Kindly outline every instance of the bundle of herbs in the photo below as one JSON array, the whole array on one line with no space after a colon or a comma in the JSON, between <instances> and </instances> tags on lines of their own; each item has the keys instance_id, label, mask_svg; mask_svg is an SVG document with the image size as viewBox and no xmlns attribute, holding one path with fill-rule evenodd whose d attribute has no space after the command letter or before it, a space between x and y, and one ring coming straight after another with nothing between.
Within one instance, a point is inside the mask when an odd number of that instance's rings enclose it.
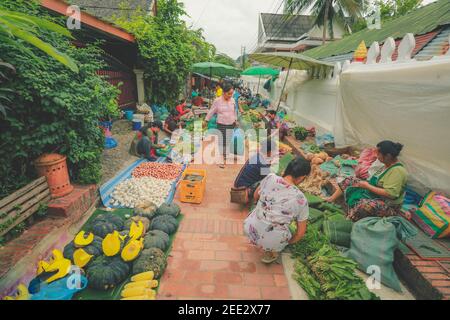
<instances>
[{"instance_id":1,"label":"bundle of herbs","mask_svg":"<svg viewBox=\"0 0 450 320\"><path fill-rule=\"evenodd\" d=\"M317 300L373 300L378 299L375 295L368 290L364 282L356 273L357 263L351 259L342 256L335 248L331 246L327 237L315 228L309 228L303 239L290 247L293 257L297 260L295 266L295 272L293 277L308 295L310 299Z\"/></svg>"}]
</instances>

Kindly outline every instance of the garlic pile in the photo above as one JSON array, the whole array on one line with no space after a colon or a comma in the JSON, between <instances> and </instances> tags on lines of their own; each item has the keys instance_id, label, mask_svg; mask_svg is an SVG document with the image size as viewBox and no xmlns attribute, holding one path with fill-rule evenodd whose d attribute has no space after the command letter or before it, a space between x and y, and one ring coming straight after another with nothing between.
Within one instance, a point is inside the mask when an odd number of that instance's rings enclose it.
<instances>
[{"instance_id":1,"label":"garlic pile","mask_svg":"<svg viewBox=\"0 0 450 320\"><path fill-rule=\"evenodd\" d=\"M132 178L117 185L111 195L111 199L110 206L119 206L129 208L134 208L141 203L147 201L152 202L158 206L162 205L166 200L170 192L174 180L162 180L150 177L145 177L141 178Z\"/></svg>"}]
</instances>

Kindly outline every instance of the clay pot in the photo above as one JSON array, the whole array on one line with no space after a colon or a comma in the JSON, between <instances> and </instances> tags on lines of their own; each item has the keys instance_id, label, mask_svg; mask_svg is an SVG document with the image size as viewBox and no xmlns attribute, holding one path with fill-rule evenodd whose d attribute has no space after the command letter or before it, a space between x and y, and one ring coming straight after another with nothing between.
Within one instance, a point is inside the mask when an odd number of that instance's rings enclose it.
<instances>
[{"instance_id":1,"label":"clay pot","mask_svg":"<svg viewBox=\"0 0 450 320\"><path fill-rule=\"evenodd\" d=\"M50 191L53 198L57 198L62 197L72 192L74 188L71 185L65 156L58 154L44 154L35 161L35 165L39 176L46 176Z\"/></svg>"}]
</instances>

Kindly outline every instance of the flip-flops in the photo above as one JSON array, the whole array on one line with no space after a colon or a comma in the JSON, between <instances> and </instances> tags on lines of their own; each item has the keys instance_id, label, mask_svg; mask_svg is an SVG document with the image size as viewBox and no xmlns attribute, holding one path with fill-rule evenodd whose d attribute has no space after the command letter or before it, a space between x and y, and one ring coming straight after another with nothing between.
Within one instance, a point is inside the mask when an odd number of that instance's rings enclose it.
<instances>
[{"instance_id":1,"label":"flip-flops","mask_svg":"<svg viewBox=\"0 0 450 320\"><path fill-rule=\"evenodd\" d=\"M278 260L278 254L276 253L269 252L265 252L263 258L262 257L261 261L266 264L270 264Z\"/></svg>"}]
</instances>

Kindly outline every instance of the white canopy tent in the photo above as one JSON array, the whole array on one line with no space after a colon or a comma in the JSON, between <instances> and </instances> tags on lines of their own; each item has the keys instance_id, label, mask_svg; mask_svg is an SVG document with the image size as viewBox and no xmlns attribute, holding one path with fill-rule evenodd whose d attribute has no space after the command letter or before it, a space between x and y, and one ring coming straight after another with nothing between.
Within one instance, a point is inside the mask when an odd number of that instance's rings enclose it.
<instances>
[{"instance_id":1,"label":"white canopy tent","mask_svg":"<svg viewBox=\"0 0 450 320\"><path fill-rule=\"evenodd\" d=\"M390 140L402 143L405 147L401 159L407 166L411 177L410 182L417 191L424 192L429 188L450 194L450 58L439 58L422 62L414 61L365 65L353 64L340 74L337 97L336 118L334 128L334 133L337 146L373 146L383 140Z\"/></svg>"}]
</instances>

